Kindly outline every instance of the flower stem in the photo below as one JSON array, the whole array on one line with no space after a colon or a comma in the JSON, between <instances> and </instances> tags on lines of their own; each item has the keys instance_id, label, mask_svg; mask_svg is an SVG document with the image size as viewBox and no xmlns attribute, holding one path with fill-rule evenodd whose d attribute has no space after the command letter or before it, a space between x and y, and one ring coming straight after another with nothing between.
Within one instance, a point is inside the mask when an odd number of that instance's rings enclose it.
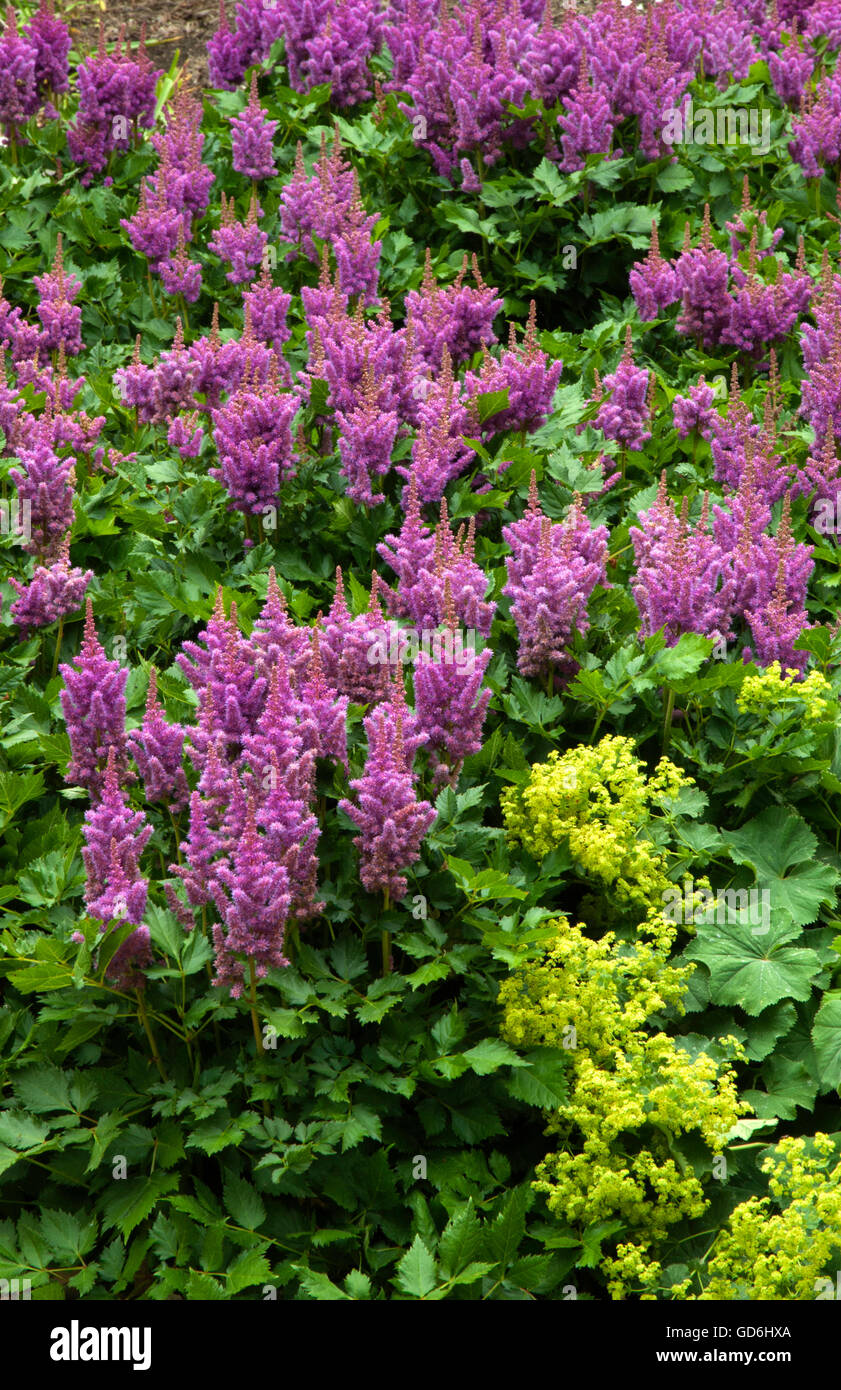
<instances>
[{"instance_id":1,"label":"flower stem","mask_svg":"<svg viewBox=\"0 0 841 1390\"><path fill-rule=\"evenodd\" d=\"M391 938L389 930L383 930L381 936L382 958L382 975L384 977L391 973ZM390 906L390 891L387 887L384 891L384 911L388 913Z\"/></svg>"},{"instance_id":2,"label":"flower stem","mask_svg":"<svg viewBox=\"0 0 841 1390\"><path fill-rule=\"evenodd\" d=\"M674 704L675 694L673 689L669 689L668 693L665 710L662 749L665 754L669 741L674 709Z\"/></svg>"},{"instance_id":3,"label":"flower stem","mask_svg":"<svg viewBox=\"0 0 841 1390\"><path fill-rule=\"evenodd\" d=\"M53 660L50 677L51 680L56 677L63 633L64 617L62 616L59 620L58 630L57 633Z\"/></svg>"},{"instance_id":4,"label":"flower stem","mask_svg":"<svg viewBox=\"0 0 841 1390\"><path fill-rule=\"evenodd\" d=\"M256 972L253 958L249 958L250 996L250 1010L258 1058L263 1055L263 1043L256 1009L257 1005L257 995Z\"/></svg>"},{"instance_id":5,"label":"flower stem","mask_svg":"<svg viewBox=\"0 0 841 1390\"><path fill-rule=\"evenodd\" d=\"M161 1077L165 1082L168 1080L146 1012L145 1004L141 990L137 990L138 1006L138 1014L142 1023L148 1039L152 1056Z\"/></svg>"}]
</instances>

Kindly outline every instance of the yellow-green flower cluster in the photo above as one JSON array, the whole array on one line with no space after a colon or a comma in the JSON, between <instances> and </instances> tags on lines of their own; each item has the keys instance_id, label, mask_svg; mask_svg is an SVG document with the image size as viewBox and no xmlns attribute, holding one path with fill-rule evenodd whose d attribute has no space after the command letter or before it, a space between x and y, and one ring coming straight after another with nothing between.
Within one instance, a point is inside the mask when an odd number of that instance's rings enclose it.
<instances>
[{"instance_id":1,"label":"yellow-green flower cluster","mask_svg":"<svg viewBox=\"0 0 841 1390\"><path fill-rule=\"evenodd\" d=\"M832 1278L841 1254L841 1162L830 1163L836 1153L834 1143L826 1134L817 1134L812 1141L813 1153L809 1154L804 1138L784 1137L762 1164L763 1171L772 1175L769 1182L770 1198L751 1198L735 1208L727 1226L717 1238L708 1266L710 1280L699 1300L810 1300L819 1297L827 1270ZM772 1215L774 1204L783 1209Z\"/></svg>"},{"instance_id":2,"label":"yellow-green flower cluster","mask_svg":"<svg viewBox=\"0 0 841 1390\"><path fill-rule=\"evenodd\" d=\"M759 672L746 676L737 697L737 706L742 713L754 712L766 715L769 711L778 710L795 715L805 724L818 724L831 718L835 701L831 685L818 671L812 671L802 682L794 678L800 673L789 668L784 675L779 662L774 662Z\"/></svg>"},{"instance_id":3,"label":"yellow-green flower cluster","mask_svg":"<svg viewBox=\"0 0 841 1390\"><path fill-rule=\"evenodd\" d=\"M566 843L584 875L610 885L620 900L642 906L660 898L666 884L664 855L645 834L654 808L692 782L665 757L649 779L630 739L617 736L603 738L596 746L579 746L564 753L553 752L546 763L534 766L526 786L512 788L503 794L502 803L507 832L539 859Z\"/></svg>"},{"instance_id":4,"label":"yellow-green flower cluster","mask_svg":"<svg viewBox=\"0 0 841 1390\"><path fill-rule=\"evenodd\" d=\"M646 1297L659 1276L659 1264L647 1254L680 1218L701 1216L707 1205L702 1184L675 1144L679 1136L694 1130L715 1154L748 1105L738 1100L733 1070L702 1053L693 1058L664 1033L646 1029L647 1021L670 1004L680 1009L693 966L679 967L667 963L677 927L651 910L645 929L651 939L621 944L611 932L596 942L562 916L554 924L558 935L541 960L525 963L502 984L503 1034L513 1045L546 1044L567 1047L573 1080L568 1101L552 1116L547 1132L559 1135L560 1145L537 1169L535 1189L545 1193L549 1208L566 1222L583 1229L597 1222L622 1218L632 1239L602 1264L611 1277L608 1288L613 1298L623 1298L632 1282L638 1296Z\"/></svg>"}]
</instances>

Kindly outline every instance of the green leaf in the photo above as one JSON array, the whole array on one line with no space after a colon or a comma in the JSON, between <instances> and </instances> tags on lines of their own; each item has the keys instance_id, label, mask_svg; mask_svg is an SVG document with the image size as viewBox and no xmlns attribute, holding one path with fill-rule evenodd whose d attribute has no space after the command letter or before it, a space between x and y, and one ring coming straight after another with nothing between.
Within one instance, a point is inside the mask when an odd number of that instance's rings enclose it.
<instances>
[{"instance_id":1,"label":"green leaf","mask_svg":"<svg viewBox=\"0 0 841 1390\"><path fill-rule=\"evenodd\" d=\"M165 956L176 961L180 958L182 948L186 942L186 935L184 929L171 912L151 902L146 907L145 918L153 944L157 946Z\"/></svg>"},{"instance_id":2,"label":"green leaf","mask_svg":"<svg viewBox=\"0 0 841 1390\"><path fill-rule=\"evenodd\" d=\"M506 1082L506 1089L512 1097L532 1106L547 1109L555 1109L565 1102L568 1092L568 1061L565 1054L552 1047L530 1049L528 1055L528 1067L518 1068Z\"/></svg>"},{"instance_id":3,"label":"green leaf","mask_svg":"<svg viewBox=\"0 0 841 1390\"><path fill-rule=\"evenodd\" d=\"M726 847L734 863L751 865L757 880L769 889L772 913L785 912L799 927L815 922L822 904L833 903L839 875L835 869L816 860L817 840L802 818L787 808L776 806L768 809L739 830L726 835Z\"/></svg>"},{"instance_id":4,"label":"green leaf","mask_svg":"<svg viewBox=\"0 0 841 1390\"><path fill-rule=\"evenodd\" d=\"M501 1040L488 1038L461 1054L473 1071L482 1076L490 1074L504 1065L523 1067L528 1064Z\"/></svg>"},{"instance_id":5,"label":"green leaf","mask_svg":"<svg viewBox=\"0 0 841 1390\"><path fill-rule=\"evenodd\" d=\"M502 1209L494 1222L487 1230L487 1241L489 1252L504 1270L511 1264L525 1233L525 1217L534 1200L534 1194L530 1186L526 1184L512 1189L506 1198Z\"/></svg>"},{"instance_id":6,"label":"green leaf","mask_svg":"<svg viewBox=\"0 0 841 1390\"><path fill-rule=\"evenodd\" d=\"M443 1276L449 1280L470 1263L478 1252L482 1242L482 1230L474 1209L472 1198L450 1219L440 1239L438 1251Z\"/></svg>"},{"instance_id":7,"label":"green leaf","mask_svg":"<svg viewBox=\"0 0 841 1390\"><path fill-rule=\"evenodd\" d=\"M15 1094L19 1102L28 1112L45 1113L52 1111L72 1111L74 1107L70 1099L70 1077L57 1068L44 1065L30 1068L15 1077L13 1083Z\"/></svg>"},{"instance_id":8,"label":"green leaf","mask_svg":"<svg viewBox=\"0 0 841 1390\"><path fill-rule=\"evenodd\" d=\"M814 1021L812 1032L812 1038L818 1070L819 1081L821 1092L841 1088L841 994L834 993L825 995Z\"/></svg>"},{"instance_id":9,"label":"green leaf","mask_svg":"<svg viewBox=\"0 0 841 1390\"><path fill-rule=\"evenodd\" d=\"M772 923L767 932L758 935L749 923L749 912L734 914L736 921L699 928L697 939L685 950L688 958L701 960L710 971L709 989L712 1000L720 1005L739 1005L749 1014L756 1015L782 999L807 1000L811 993L812 981L821 969L820 959L813 950L787 944L800 936L799 929L784 918Z\"/></svg>"},{"instance_id":10,"label":"green leaf","mask_svg":"<svg viewBox=\"0 0 841 1390\"><path fill-rule=\"evenodd\" d=\"M273 1274L268 1259L256 1249L250 1249L242 1252L227 1271L227 1291L230 1296L250 1286L269 1283Z\"/></svg>"},{"instance_id":11,"label":"green leaf","mask_svg":"<svg viewBox=\"0 0 841 1390\"><path fill-rule=\"evenodd\" d=\"M223 1182L225 1209L237 1225L249 1230L257 1230L266 1219L265 1206L259 1193L246 1181L236 1176L232 1175Z\"/></svg>"},{"instance_id":12,"label":"green leaf","mask_svg":"<svg viewBox=\"0 0 841 1390\"><path fill-rule=\"evenodd\" d=\"M43 1209L40 1218L40 1225L43 1236L56 1260L79 1258L90 1250L96 1238L97 1224L95 1218L84 1222L74 1214L59 1210Z\"/></svg>"},{"instance_id":13,"label":"green leaf","mask_svg":"<svg viewBox=\"0 0 841 1390\"><path fill-rule=\"evenodd\" d=\"M143 1177L115 1182L101 1204L104 1230L115 1226L121 1233L124 1240L152 1211L160 1198L178 1186L179 1178L175 1173L157 1173L149 1177Z\"/></svg>"},{"instance_id":14,"label":"green leaf","mask_svg":"<svg viewBox=\"0 0 841 1390\"><path fill-rule=\"evenodd\" d=\"M344 1285L349 1297L356 1300L367 1300L371 1298L372 1288L371 1281L367 1274L359 1270L351 1270L345 1278Z\"/></svg>"},{"instance_id":15,"label":"green leaf","mask_svg":"<svg viewBox=\"0 0 841 1390\"><path fill-rule=\"evenodd\" d=\"M299 1274L302 1289L309 1298L321 1301L347 1301L349 1296L336 1285L324 1274L316 1271L310 1270L303 1266L294 1266L295 1272Z\"/></svg>"},{"instance_id":16,"label":"green leaf","mask_svg":"<svg viewBox=\"0 0 841 1390\"><path fill-rule=\"evenodd\" d=\"M437 1262L420 1237L416 1235L411 1247L397 1264L396 1282L401 1291L420 1299L425 1298L437 1285Z\"/></svg>"},{"instance_id":17,"label":"green leaf","mask_svg":"<svg viewBox=\"0 0 841 1390\"><path fill-rule=\"evenodd\" d=\"M39 1146L46 1140L50 1132L50 1126L31 1119L25 1112L8 1110L0 1113L0 1144L21 1151Z\"/></svg>"}]
</instances>

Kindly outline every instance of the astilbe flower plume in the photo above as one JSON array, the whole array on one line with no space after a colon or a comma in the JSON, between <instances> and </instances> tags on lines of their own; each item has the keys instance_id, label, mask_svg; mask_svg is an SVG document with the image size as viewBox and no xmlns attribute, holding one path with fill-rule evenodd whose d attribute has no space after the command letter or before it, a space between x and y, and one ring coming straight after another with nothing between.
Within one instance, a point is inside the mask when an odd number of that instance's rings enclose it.
<instances>
[{"instance_id":1,"label":"astilbe flower plume","mask_svg":"<svg viewBox=\"0 0 841 1390\"><path fill-rule=\"evenodd\" d=\"M675 645L683 633L696 632L717 641L728 641L732 635L731 622L735 586L729 571L728 557L708 531L706 498L700 524L694 529L688 521L688 499L684 498L679 515L668 496L664 469L654 506L639 516L640 525L629 528L637 565L632 590L641 618L640 637L648 637L663 628L667 646Z\"/></svg>"},{"instance_id":2,"label":"astilbe flower plume","mask_svg":"<svg viewBox=\"0 0 841 1390\"><path fill-rule=\"evenodd\" d=\"M593 400L602 402L593 422L608 438L616 440L623 448L639 450L652 434L647 427L650 421L649 391L651 383L650 372L634 365L630 324L626 331L625 347L615 372L608 375L602 380L596 372L596 393ZM607 400L601 401L605 393L609 393Z\"/></svg>"},{"instance_id":3,"label":"astilbe flower plume","mask_svg":"<svg viewBox=\"0 0 841 1390\"><path fill-rule=\"evenodd\" d=\"M189 800L189 790L183 768L183 749L186 731L179 723L169 723L158 698L156 669L152 667L150 674L145 715L142 725L127 735L127 746L142 777L147 801L164 803L175 814L186 808Z\"/></svg>"},{"instance_id":4,"label":"astilbe flower plume","mask_svg":"<svg viewBox=\"0 0 841 1390\"><path fill-rule=\"evenodd\" d=\"M160 158L158 169L146 181L154 201L160 194L173 211L183 215L185 240L191 240L191 221L203 216L209 205L210 193L215 177L213 171L203 161L204 136L201 129L203 114L202 103L191 96L183 84L171 102L164 108L166 124L162 131L156 131L149 137Z\"/></svg>"},{"instance_id":5,"label":"astilbe flower plume","mask_svg":"<svg viewBox=\"0 0 841 1390\"><path fill-rule=\"evenodd\" d=\"M35 54L35 79L37 91L42 101L69 90L69 67L68 58L73 40L64 21L56 17L51 0L41 0L39 8L23 29L23 33L33 47Z\"/></svg>"},{"instance_id":6,"label":"astilbe flower plume","mask_svg":"<svg viewBox=\"0 0 841 1390\"><path fill-rule=\"evenodd\" d=\"M565 173L585 168L585 156L592 153L605 154L610 153L614 130L614 121L610 102L599 84L592 84L589 79L586 59L583 55L577 85L565 99L563 112L557 118L561 131L562 155L559 166ZM557 155L550 146L549 154Z\"/></svg>"},{"instance_id":7,"label":"astilbe flower plume","mask_svg":"<svg viewBox=\"0 0 841 1390\"><path fill-rule=\"evenodd\" d=\"M287 314L293 297L281 288L273 286L271 271L265 255L259 280L255 281L250 289L243 291L243 304L249 313L254 334L262 342L270 346L278 354L292 333L287 323Z\"/></svg>"},{"instance_id":8,"label":"astilbe flower plume","mask_svg":"<svg viewBox=\"0 0 841 1390\"><path fill-rule=\"evenodd\" d=\"M198 458L205 433L198 424L198 412L191 412L184 416L178 416L173 419L169 426L167 433L167 441L170 446L177 450L182 459Z\"/></svg>"},{"instance_id":9,"label":"astilbe flower plume","mask_svg":"<svg viewBox=\"0 0 841 1390\"><path fill-rule=\"evenodd\" d=\"M419 728L427 737L426 746L435 757L434 776L436 784L456 782L464 758L480 751L482 744L482 730L491 693L491 689L482 687L484 674L493 655L489 647L476 654L473 647L464 645L453 607L450 585L448 580L445 586L445 632L436 652L419 651L414 670L415 709Z\"/></svg>"},{"instance_id":10,"label":"astilbe flower plume","mask_svg":"<svg viewBox=\"0 0 841 1390\"><path fill-rule=\"evenodd\" d=\"M30 38L19 34L14 9L9 5L5 12L5 23L0 39L0 121L8 137L14 138L23 124L37 109L39 100L36 73L37 51Z\"/></svg>"},{"instance_id":11,"label":"astilbe flower plume","mask_svg":"<svg viewBox=\"0 0 841 1390\"><path fill-rule=\"evenodd\" d=\"M243 386L224 405L212 412L214 435L220 466L209 470L211 475L223 483L229 495L229 507L254 515L279 504L280 485L295 474L296 464L291 424L300 404L298 394L283 392L276 377L274 382L256 389Z\"/></svg>"},{"instance_id":12,"label":"astilbe flower plume","mask_svg":"<svg viewBox=\"0 0 841 1390\"><path fill-rule=\"evenodd\" d=\"M278 584L274 567L269 568L266 600L254 624L249 641L254 657L255 669L259 675L268 677L273 667L282 657L296 684L305 679L310 666L311 655L310 630L296 625L290 618L285 598Z\"/></svg>"},{"instance_id":13,"label":"astilbe flower plume","mask_svg":"<svg viewBox=\"0 0 841 1390\"><path fill-rule=\"evenodd\" d=\"M123 32L112 54L106 52L102 25L98 52L86 58L78 67L79 103L76 118L67 133L68 150L74 162L88 165L80 180L87 186L95 174L105 169L111 153L131 148L133 131L153 126L156 95L156 82L163 72L152 67L142 42L134 55L122 50Z\"/></svg>"},{"instance_id":14,"label":"astilbe flower plume","mask_svg":"<svg viewBox=\"0 0 841 1390\"><path fill-rule=\"evenodd\" d=\"M689 387L689 396L676 395L672 403L673 420L680 438L685 439L695 430L705 439L710 439L713 428L713 421L719 417L715 405L715 390L707 385L703 373L696 384Z\"/></svg>"},{"instance_id":15,"label":"astilbe flower plume","mask_svg":"<svg viewBox=\"0 0 841 1390\"><path fill-rule=\"evenodd\" d=\"M120 225L128 235L136 251L147 258L151 270L159 272L165 263L171 277L179 241L183 243L189 234L189 217L185 212L174 207L168 201L164 183L160 182L154 189L149 180L144 180L141 186L137 212L130 218L120 219Z\"/></svg>"},{"instance_id":16,"label":"astilbe flower plume","mask_svg":"<svg viewBox=\"0 0 841 1390\"><path fill-rule=\"evenodd\" d=\"M370 57L381 47L382 21L378 0L333 0L323 24L305 43L306 56L300 64L300 78L304 91L326 82L330 85L332 103L339 108L347 108L369 99L372 94L372 79L368 64Z\"/></svg>"},{"instance_id":17,"label":"astilbe flower plume","mask_svg":"<svg viewBox=\"0 0 841 1390\"><path fill-rule=\"evenodd\" d=\"M254 732L265 701L268 683L265 677L257 676L254 667L254 653L238 627L236 605L232 602L230 616L225 616L222 592L220 588L212 616L196 642L185 641L176 660L198 696L198 723L190 732L190 755L198 767L204 769L207 756L214 745L226 757L239 757L245 736Z\"/></svg>"},{"instance_id":18,"label":"astilbe flower plume","mask_svg":"<svg viewBox=\"0 0 841 1390\"><path fill-rule=\"evenodd\" d=\"M24 635L37 628L48 626L76 611L81 604L88 586L93 577L93 571L71 567L69 557L69 538L65 538L59 557L51 565L36 565L32 579L26 585L12 576L8 581L19 597L10 606L10 617L21 629Z\"/></svg>"},{"instance_id":19,"label":"astilbe flower plume","mask_svg":"<svg viewBox=\"0 0 841 1390\"><path fill-rule=\"evenodd\" d=\"M91 601L88 597L83 645L74 665L62 664L59 669L65 685L60 698L71 749L71 757L66 776L68 783L85 787L94 798L102 788L104 764L113 750L115 771L121 782L127 773L125 718L125 689L129 671L116 660L109 660L98 638L94 623Z\"/></svg>"},{"instance_id":20,"label":"astilbe flower plume","mask_svg":"<svg viewBox=\"0 0 841 1390\"><path fill-rule=\"evenodd\" d=\"M234 170L248 178L257 181L275 177L278 171L272 153L272 142L278 123L267 116L259 101L256 73L252 73L249 100L242 113L229 118L231 129L232 162Z\"/></svg>"},{"instance_id":21,"label":"astilbe flower plume","mask_svg":"<svg viewBox=\"0 0 841 1390\"><path fill-rule=\"evenodd\" d=\"M519 634L518 669L525 676L538 676L553 686L556 676L565 681L577 666L568 649L574 633L585 634L590 626L586 608L596 584L606 585L607 528L591 528L576 496L571 511L563 523L553 524L539 509L534 482L530 491L529 511L521 523L503 528L503 536L512 552L507 561L508 581L502 592L511 598L511 612Z\"/></svg>"},{"instance_id":22,"label":"astilbe flower plume","mask_svg":"<svg viewBox=\"0 0 841 1390\"><path fill-rule=\"evenodd\" d=\"M123 919L139 925L146 907L148 881L139 874L140 857L153 831L142 811L132 812L120 787L116 751L112 746L109 750L100 799L86 812L83 834L85 843L82 853L86 874L85 899L87 910L90 915L107 924Z\"/></svg>"},{"instance_id":23,"label":"astilbe flower plume","mask_svg":"<svg viewBox=\"0 0 841 1390\"><path fill-rule=\"evenodd\" d=\"M440 503L448 483L465 472L475 454L464 439L478 436L479 426L475 403L463 398L458 380L454 375L449 350L444 344L441 370L416 378L419 400L416 410L418 431L412 445L411 464L396 465L396 472L408 480L403 496L406 503L409 486L413 483L420 501Z\"/></svg>"},{"instance_id":24,"label":"astilbe flower plume","mask_svg":"<svg viewBox=\"0 0 841 1390\"><path fill-rule=\"evenodd\" d=\"M319 253L313 237L330 244L353 226L351 213L356 185L355 173L342 155L339 133L336 126L332 149L328 155L326 137L322 135L320 158L315 162L312 174L308 176L304 163L302 145L298 144L292 180L285 181L281 194L280 214L283 236L298 247L315 264L319 264ZM294 259L296 252L292 251L286 259ZM369 230L377 219L370 218Z\"/></svg>"},{"instance_id":25,"label":"astilbe flower plume","mask_svg":"<svg viewBox=\"0 0 841 1390\"><path fill-rule=\"evenodd\" d=\"M358 504L371 507L385 501L384 493L372 491L372 483L387 475L391 467L391 457L399 426L397 412L393 409L384 411L380 405L380 396L370 363L365 361L361 397L349 410L336 412L336 422L340 431L338 444L341 461L341 472L346 481L346 491L349 497Z\"/></svg>"},{"instance_id":26,"label":"astilbe flower plume","mask_svg":"<svg viewBox=\"0 0 841 1390\"><path fill-rule=\"evenodd\" d=\"M380 554L398 574L398 591L386 590L385 595L389 609L395 616L410 618L419 631L436 629L445 619L445 586L449 581L456 614L468 629L474 629L488 638L497 604L486 600L488 577L475 560L475 517L471 517L467 530L462 525L454 537L450 526L446 500L442 498L438 525L431 537L425 539L415 493L414 502L410 493L406 522L399 536L388 535L378 548ZM416 567L413 561L422 555L426 557Z\"/></svg>"},{"instance_id":27,"label":"astilbe flower plume","mask_svg":"<svg viewBox=\"0 0 841 1390\"><path fill-rule=\"evenodd\" d=\"M684 247L675 263L675 272L681 299L681 308L676 325L678 333L696 338L707 350L718 344L722 332L729 322L732 304L728 289L730 267L727 255L713 246L709 212L709 205L705 205L701 241L697 248L691 248L689 226L687 222Z\"/></svg>"},{"instance_id":28,"label":"astilbe flower plume","mask_svg":"<svg viewBox=\"0 0 841 1390\"><path fill-rule=\"evenodd\" d=\"M341 568L337 568L335 597L332 606L320 625L319 644L324 676L337 692L358 704L373 704L386 698L393 672L391 660L391 630L382 612L379 599L381 582L376 572L372 573L371 589L368 607L365 613L352 617L347 606Z\"/></svg>"},{"instance_id":29,"label":"astilbe flower plume","mask_svg":"<svg viewBox=\"0 0 841 1390\"><path fill-rule=\"evenodd\" d=\"M232 269L226 272L226 279L234 285L252 280L254 271L261 265L268 237L257 225L258 209L256 195L253 191L245 223L236 219L233 197L227 202L224 190L221 195L221 224L209 239L208 248L225 261L231 264Z\"/></svg>"},{"instance_id":30,"label":"astilbe flower plume","mask_svg":"<svg viewBox=\"0 0 841 1390\"><path fill-rule=\"evenodd\" d=\"M178 226L178 237L174 254L161 261L157 267L166 293L172 296L181 295L187 303L193 303L198 299L201 291L202 277L201 265L187 256L183 224Z\"/></svg>"},{"instance_id":31,"label":"astilbe flower plume","mask_svg":"<svg viewBox=\"0 0 841 1390\"><path fill-rule=\"evenodd\" d=\"M799 117L794 120L792 127L793 138L788 145L790 157L799 164L805 179L821 178L828 167L836 168L841 160L841 76L837 71L830 76L823 76L814 95L808 87L801 98Z\"/></svg>"},{"instance_id":32,"label":"astilbe flower plume","mask_svg":"<svg viewBox=\"0 0 841 1390\"><path fill-rule=\"evenodd\" d=\"M646 260L634 263L629 276L630 288L636 302L640 318L644 321L656 320L662 310L674 303L680 296L680 289L674 267L663 259L660 253L657 223L652 220L650 246Z\"/></svg>"},{"instance_id":33,"label":"astilbe flower plume","mask_svg":"<svg viewBox=\"0 0 841 1390\"><path fill-rule=\"evenodd\" d=\"M536 330L536 304L532 300L522 346L517 345L515 326L511 323L508 348L501 353L498 360L491 357L485 348L481 374L467 373L464 386L465 395L469 397L481 393L507 391L508 405L487 417L481 426L483 439L509 430L530 433L539 428L547 419L563 367L560 359L550 363L548 355L538 346Z\"/></svg>"},{"instance_id":34,"label":"astilbe flower plume","mask_svg":"<svg viewBox=\"0 0 841 1390\"><path fill-rule=\"evenodd\" d=\"M427 249L423 279L420 291L409 291L405 297L406 314L416 355L432 370L441 369L445 347L454 366L470 359L483 344L489 346L497 340L492 323L504 305L496 290L484 284L475 255L472 260L475 287L464 284L468 266L467 254L454 283L446 287L438 286L432 273L430 253Z\"/></svg>"},{"instance_id":35,"label":"astilbe flower plume","mask_svg":"<svg viewBox=\"0 0 841 1390\"><path fill-rule=\"evenodd\" d=\"M81 289L81 281L75 276L65 272L63 263L62 236L59 232L52 269L48 274L33 277L33 282L39 293L37 312L43 326L42 345L45 352L57 352L61 346L67 356L74 356L81 352L84 346L81 336L81 308L73 303Z\"/></svg>"},{"instance_id":36,"label":"astilbe flower plume","mask_svg":"<svg viewBox=\"0 0 841 1390\"><path fill-rule=\"evenodd\" d=\"M281 772L276 753L272 749L268 774L269 789L262 798L256 816L257 825L265 830L267 851L270 857L286 869L291 893L289 916L303 922L323 911L326 903L317 896L318 859L316 851L320 832L317 819L304 799L293 794Z\"/></svg>"},{"instance_id":37,"label":"astilbe flower plume","mask_svg":"<svg viewBox=\"0 0 841 1390\"><path fill-rule=\"evenodd\" d=\"M326 679L321 658L319 630L318 626L310 630L310 660L305 678L299 682L300 703L305 714L301 727L302 746L306 749L311 749L318 757L348 766L347 727L348 697L340 695ZM319 625L322 619L319 613Z\"/></svg>"},{"instance_id":38,"label":"astilbe flower plume","mask_svg":"<svg viewBox=\"0 0 841 1390\"><path fill-rule=\"evenodd\" d=\"M27 507L30 535L23 548L37 556L42 564L49 565L59 557L62 543L74 520L74 498L75 461L73 457L60 458L44 439L46 430L42 428L25 443L18 443L17 450L24 471L13 467L8 474L17 487L19 503L25 516Z\"/></svg>"},{"instance_id":39,"label":"astilbe flower plume","mask_svg":"<svg viewBox=\"0 0 841 1390\"><path fill-rule=\"evenodd\" d=\"M764 667L778 661L783 670L796 670L803 676L809 653L795 650L794 644L804 631L811 627L804 602L793 601L787 590L784 563L781 558L773 594L762 609L747 612L755 651L746 646L744 654L746 660L752 659Z\"/></svg>"},{"instance_id":40,"label":"astilbe flower plume","mask_svg":"<svg viewBox=\"0 0 841 1390\"><path fill-rule=\"evenodd\" d=\"M286 925L292 903L288 869L268 853L267 840L257 829L254 803L249 801L243 832L234 848L229 862L222 861L217 864L210 885L212 896L222 920L212 926L216 973L213 983L218 987L230 986L232 998L241 997L249 967L257 979L264 978L270 969L289 965L283 950Z\"/></svg>"},{"instance_id":41,"label":"astilbe flower plume","mask_svg":"<svg viewBox=\"0 0 841 1390\"><path fill-rule=\"evenodd\" d=\"M429 802L417 799L403 744L402 722L389 704L382 704L363 720L368 742L368 752L363 775L350 782L356 800L343 799L338 806L355 824L359 832L353 839L360 856L360 880L370 893L383 892L394 902L405 896L408 885L404 870L420 858L421 843L435 821L436 812Z\"/></svg>"}]
</instances>

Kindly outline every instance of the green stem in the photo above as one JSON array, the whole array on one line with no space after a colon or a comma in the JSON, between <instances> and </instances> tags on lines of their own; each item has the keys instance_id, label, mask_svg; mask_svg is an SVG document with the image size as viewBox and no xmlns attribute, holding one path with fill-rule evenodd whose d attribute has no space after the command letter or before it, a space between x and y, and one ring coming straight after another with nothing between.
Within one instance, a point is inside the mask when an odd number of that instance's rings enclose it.
<instances>
[{"instance_id":1,"label":"green stem","mask_svg":"<svg viewBox=\"0 0 841 1390\"><path fill-rule=\"evenodd\" d=\"M383 930L381 936L382 958L382 975L384 977L391 973L391 964L390 960L391 952L391 938L389 930ZM390 891L387 887L384 891L384 910L388 913L390 906Z\"/></svg>"},{"instance_id":2,"label":"green stem","mask_svg":"<svg viewBox=\"0 0 841 1390\"><path fill-rule=\"evenodd\" d=\"M138 1008L138 1015L142 1023L148 1039L152 1056L161 1077L165 1082L168 1080L146 1012L145 1004L141 990L137 990Z\"/></svg>"},{"instance_id":3,"label":"green stem","mask_svg":"<svg viewBox=\"0 0 841 1390\"><path fill-rule=\"evenodd\" d=\"M675 695L673 689L669 689L667 699L665 711L662 749L665 754L669 741L674 709L674 703Z\"/></svg>"},{"instance_id":4,"label":"green stem","mask_svg":"<svg viewBox=\"0 0 841 1390\"><path fill-rule=\"evenodd\" d=\"M263 1056L263 1042L257 1014L257 995L256 972L253 958L249 958L250 998L250 1009L257 1053L258 1058Z\"/></svg>"},{"instance_id":5,"label":"green stem","mask_svg":"<svg viewBox=\"0 0 841 1390\"><path fill-rule=\"evenodd\" d=\"M59 620L58 632L57 633L53 660L50 677L51 680L56 677L63 633L64 617L62 616Z\"/></svg>"}]
</instances>

